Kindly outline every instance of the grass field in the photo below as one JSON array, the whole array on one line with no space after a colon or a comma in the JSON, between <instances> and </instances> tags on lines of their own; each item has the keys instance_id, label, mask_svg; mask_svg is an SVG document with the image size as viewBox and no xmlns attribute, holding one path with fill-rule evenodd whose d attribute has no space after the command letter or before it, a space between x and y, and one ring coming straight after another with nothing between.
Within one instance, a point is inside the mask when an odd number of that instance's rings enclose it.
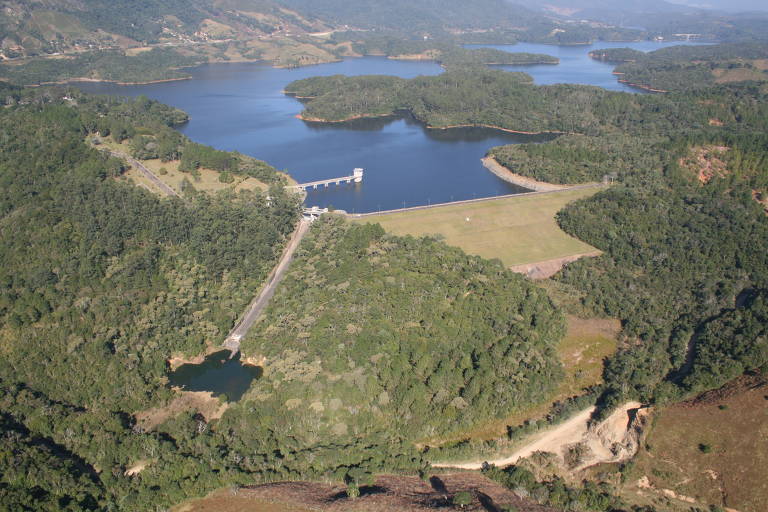
<instances>
[{"instance_id":1,"label":"grass field","mask_svg":"<svg viewBox=\"0 0 768 512\"><path fill-rule=\"evenodd\" d=\"M542 194L505 198L474 203L451 205L418 210L374 215L358 218L351 217L354 222L379 223L386 231L398 235L441 235L447 244L459 247L468 253L488 258L498 258L507 266L512 266L561 258L596 251L593 247L568 235L559 228L555 221L555 214L569 202L595 194L599 188L558 191Z\"/></svg>"}]
</instances>

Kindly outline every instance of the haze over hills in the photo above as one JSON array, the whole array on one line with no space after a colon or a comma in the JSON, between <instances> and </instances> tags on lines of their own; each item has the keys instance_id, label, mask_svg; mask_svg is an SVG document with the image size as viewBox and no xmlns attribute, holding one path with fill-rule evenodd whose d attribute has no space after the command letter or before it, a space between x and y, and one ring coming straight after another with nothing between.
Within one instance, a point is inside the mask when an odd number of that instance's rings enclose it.
<instances>
[{"instance_id":1,"label":"haze over hills","mask_svg":"<svg viewBox=\"0 0 768 512\"><path fill-rule=\"evenodd\" d=\"M673 3L706 9L714 9L734 12L757 11L768 11L768 4L762 0L669 0Z\"/></svg>"}]
</instances>

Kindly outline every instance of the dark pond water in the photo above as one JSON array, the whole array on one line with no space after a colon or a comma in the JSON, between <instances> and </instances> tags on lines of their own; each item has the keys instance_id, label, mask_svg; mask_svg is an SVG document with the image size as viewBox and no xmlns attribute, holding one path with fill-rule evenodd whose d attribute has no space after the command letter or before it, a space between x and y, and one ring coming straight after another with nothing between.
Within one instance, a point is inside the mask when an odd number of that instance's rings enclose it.
<instances>
[{"instance_id":1,"label":"dark pond water","mask_svg":"<svg viewBox=\"0 0 768 512\"><path fill-rule=\"evenodd\" d=\"M297 69L275 69L261 64L224 64L206 65L192 70L194 80L139 86L121 86L106 84L80 84L83 89L93 92L136 96L142 94L188 111L192 120L181 130L193 140L225 150L235 150L263 159L302 182L347 175L357 166L367 170L363 183L310 191L306 201L307 205L332 206L352 212L372 211L519 192L523 190L499 179L481 165L480 159L491 146L541 140L484 129L427 130L411 119L369 120L339 125L324 125L304 122L294 117L303 109L300 102L283 94L282 89L291 81L312 76L340 74L389 74L409 78L420 75L436 75L443 71L438 65L430 62L401 62L382 58L368 57ZM657 49L665 45L647 42L568 47L527 44L497 47L504 50L546 53L561 57L559 66L504 67L530 73L539 84L562 82L592 84L616 90L628 90L610 74L613 66L587 58L591 49L613 46L629 46L643 50Z\"/></svg>"},{"instance_id":2,"label":"dark pond water","mask_svg":"<svg viewBox=\"0 0 768 512\"><path fill-rule=\"evenodd\" d=\"M229 360L230 353L227 349L208 355L202 364L184 364L168 375L170 385L180 387L188 391L212 391L216 396L223 395L230 401L238 401L249 388L253 380L258 379L261 375L261 368L242 364L239 353Z\"/></svg>"}]
</instances>

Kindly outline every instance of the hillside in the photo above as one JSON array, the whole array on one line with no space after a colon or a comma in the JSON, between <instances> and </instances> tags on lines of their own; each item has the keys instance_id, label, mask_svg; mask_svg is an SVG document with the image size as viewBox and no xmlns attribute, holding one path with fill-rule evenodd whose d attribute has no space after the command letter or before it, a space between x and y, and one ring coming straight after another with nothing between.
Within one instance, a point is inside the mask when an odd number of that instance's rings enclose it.
<instances>
[{"instance_id":1,"label":"hillside","mask_svg":"<svg viewBox=\"0 0 768 512\"><path fill-rule=\"evenodd\" d=\"M717 84L752 81L757 82L768 82L768 43L743 43L706 46L678 46L661 49L646 54L619 49L602 50L591 54L593 58L614 62L622 62L614 71L620 81L643 88L658 91L676 91L710 87Z\"/></svg>"},{"instance_id":2,"label":"hillside","mask_svg":"<svg viewBox=\"0 0 768 512\"><path fill-rule=\"evenodd\" d=\"M329 0L308 2L300 0L152 0L138 4L125 0L110 2L103 0L34 0L30 2L11 0L0 12L0 79L27 85L78 79L141 82L185 78L182 68L206 62L264 61L282 67L302 66L335 61L343 57L373 54L395 55L458 52L457 44L465 42L511 42L525 40L557 44L583 43L599 39L622 40L641 38L642 34L637 31L587 23L566 23L499 0L404 2L386 6L371 0L351 4Z\"/></svg>"}]
</instances>

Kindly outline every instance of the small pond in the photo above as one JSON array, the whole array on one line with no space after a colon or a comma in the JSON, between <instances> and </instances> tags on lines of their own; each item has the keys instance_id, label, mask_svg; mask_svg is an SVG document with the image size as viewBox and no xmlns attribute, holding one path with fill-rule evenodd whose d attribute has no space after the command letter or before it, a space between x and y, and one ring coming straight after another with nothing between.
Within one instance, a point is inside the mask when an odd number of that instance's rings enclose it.
<instances>
[{"instance_id":1,"label":"small pond","mask_svg":"<svg viewBox=\"0 0 768 512\"><path fill-rule=\"evenodd\" d=\"M224 395L228 401L238 401L249 388L252 382L261 376L262 368L241 363L239 351L232 359L228 350L223 350L208 355L201 364L184 364L168 374L170 385L180 387L187 391L210 391L216 396Z\"/></svg>"}]
</instances>

